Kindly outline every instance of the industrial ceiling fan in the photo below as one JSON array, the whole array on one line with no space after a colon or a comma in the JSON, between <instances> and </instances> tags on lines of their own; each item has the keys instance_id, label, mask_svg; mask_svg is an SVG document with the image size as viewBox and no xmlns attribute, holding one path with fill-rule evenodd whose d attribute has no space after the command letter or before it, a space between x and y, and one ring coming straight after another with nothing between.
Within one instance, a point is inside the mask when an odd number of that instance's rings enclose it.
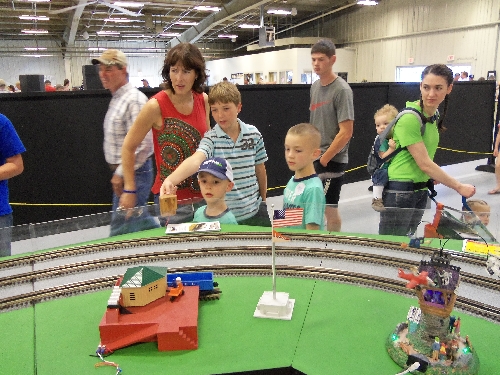
<instances>
[{"instance_id":1,"label":"industrial ceiling fan","mask_svg":"<svg viewBox=\"0 0 500 375\"><path fill-rule=\"evenodd\" d=\"M68 12L74 9L85 7L92 4L99 3L121 12L122 13L134 17L142 16L143 14L140 13L140 10L136 13L111 3L105 1L99 0L94 0L96 1L91 1L68 7L56 10L52 10L47 13L52 14L57 14L61 13Z\"/></svg>"}]
</instances>

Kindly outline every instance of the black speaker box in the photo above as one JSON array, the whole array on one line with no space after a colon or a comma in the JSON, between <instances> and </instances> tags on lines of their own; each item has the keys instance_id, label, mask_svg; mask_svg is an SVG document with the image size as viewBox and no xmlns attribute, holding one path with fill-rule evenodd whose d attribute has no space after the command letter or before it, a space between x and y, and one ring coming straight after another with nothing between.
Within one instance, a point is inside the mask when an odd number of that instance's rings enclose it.
<instances>
[{"instance_id":1,"label":"black speaker box","mask_svg":"<svg viewBox=\"0 0 500 375\"><path fill-rule=\"evenodd\" d=\"M44 79L44 75L19 75L19 79L21 87L21 91L24 92L44 92L45 90Z\"/></svg>"},{"instance_id":2,"label":"black speaker box","mask_svg":"<svg viewBox=\"0 0 500 375\"><path fill-rule=\"evenodd\" d=\"M104 89L104 88L99 77L99 65L83 65L82 68L83 81L83 85L85 90L95 90Z\"/></svg>"}]
</instances>

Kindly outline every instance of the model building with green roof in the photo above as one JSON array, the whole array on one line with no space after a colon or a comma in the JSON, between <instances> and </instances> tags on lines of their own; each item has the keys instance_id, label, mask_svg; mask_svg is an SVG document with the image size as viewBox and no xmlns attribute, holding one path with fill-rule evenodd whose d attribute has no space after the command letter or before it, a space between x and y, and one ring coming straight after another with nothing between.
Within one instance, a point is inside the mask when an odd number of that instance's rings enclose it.
<instances>
[{"instance_id":1,"label":"model building with green roof","mask_svg":"<svg viewBox=\"0 0 500 375\"><path fill-rule=\"evenodd\" d=\"M140 306L144 306L156 300L165 296L167 286L166 277L167 267L153 267L139 266L139 267L128 268L120 284L122 299L122 303L124 307Z\"/></svg>"}]
</instances>

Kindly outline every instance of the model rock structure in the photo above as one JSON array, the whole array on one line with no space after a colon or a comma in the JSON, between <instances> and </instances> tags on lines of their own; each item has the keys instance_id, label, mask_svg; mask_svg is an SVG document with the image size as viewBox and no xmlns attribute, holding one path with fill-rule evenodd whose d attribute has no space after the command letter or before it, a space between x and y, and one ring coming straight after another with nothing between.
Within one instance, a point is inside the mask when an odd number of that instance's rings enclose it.
<instances>
[{"instance_id":1,"label":"model rock structure","mask_svg":"<svg viewBox=\"0 0 500 375\"><path fill-rule=\"evenodd\" d=\"M400 323L387 339L386 347L391 358L402 367L406 367L416 362L420 363L419 371L429 374L456 374L460 375L477 374L479 370L479 359L469 340L468 336L462 337L460 330L460 318L451 315L457 297L455 291L460 281L460 268L450 264L449 256L441 250L433 255L430 261L422 261L418 269L413 271L413 275L399 271L400 277L409 281L407 287L414 288L418 299L420 308L412 307L408 313L407 322ZM437 342L439 346L439 353L435 352Z\"/></svg>"}]
</instances>

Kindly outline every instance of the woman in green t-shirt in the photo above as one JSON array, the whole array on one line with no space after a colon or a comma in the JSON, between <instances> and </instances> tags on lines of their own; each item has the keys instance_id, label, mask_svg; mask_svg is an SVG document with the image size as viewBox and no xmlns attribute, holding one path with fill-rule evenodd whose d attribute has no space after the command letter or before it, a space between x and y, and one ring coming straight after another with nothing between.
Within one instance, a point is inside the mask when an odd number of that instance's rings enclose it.
<instances>
[{"instance_id":1,"label":"woman in green t-shirt","mask_svg":"<svg viewBox=\"0 0 500 375\"><path fill-rule=\"evenodd\" d=\"M455 190L461 195L468 198L475 194L475 186L461 183L443 171L433 160L439 141L439 131L445 130L443 123L447 108L448 98L453 86L453 72L444 64L435 64L426 67L422 73L420 88L421 96L419 101L407 102L407 107L412 107L418 110L426 119L425 130L422 136L420 121L412 114L404 114L394 127L394 139L397 148L407 148L400 152L392 159L388 169L389 181L384 190L383 197L383 202L386 209L382 212L379 227L379 234L404 235L415 232L421 220L427 201L427 182L430 178ZM443 115L439 117L438 106L444 101Z\"/></svg>"}]
</instances>

